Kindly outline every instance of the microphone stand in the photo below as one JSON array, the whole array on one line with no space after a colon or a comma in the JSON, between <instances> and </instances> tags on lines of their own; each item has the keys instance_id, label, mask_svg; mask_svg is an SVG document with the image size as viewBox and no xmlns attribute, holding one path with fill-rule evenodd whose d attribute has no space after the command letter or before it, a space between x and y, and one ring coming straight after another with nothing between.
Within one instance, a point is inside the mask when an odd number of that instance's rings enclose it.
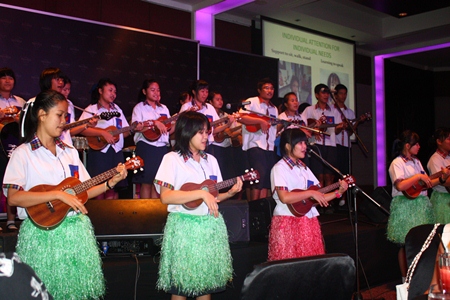
<instances>
[{"instance_id":1,"label":"microphone stand","mask_svg":"<svg viewBox=\"0 0 450 300\"><path fill-rule=\"evenodd\" d=\"M363 300L362 295L360 291L359 268L360 263L363 270L362 262L361 264L359 257L358 236L358 226L357 209L356 196L359 191L364 195L380 208L388 215L390 214L389 212L372 198L363 191L355 184L352 188L352 190L354 197L354 217L353 221L354 225L355 252L356 268L356 291L353 295L352 299L357 300ZM344 176L340 171L323 158L320 155L310 148L307 151L312 154L319 158L322 162L333 170L337 173L343 178Z\"/></svg>"}]
</instances>

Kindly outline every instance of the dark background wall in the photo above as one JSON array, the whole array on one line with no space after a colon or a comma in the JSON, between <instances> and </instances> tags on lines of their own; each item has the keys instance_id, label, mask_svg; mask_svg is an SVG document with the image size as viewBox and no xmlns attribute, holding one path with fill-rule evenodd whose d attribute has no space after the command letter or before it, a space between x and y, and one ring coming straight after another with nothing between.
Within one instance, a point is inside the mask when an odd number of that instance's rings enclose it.
<instances>
[{"instance_id":1,"label":"dark background wall","mask_svg":"<svg viewBox=\"0 0 450 300\"><path fill-rule=\"evenodd\" d=\"M386 153L390 156L392 142L396 134L409 127L419 132L423 142L427 140L437 126L448 125L446 112L450 109L450 84L450 72L438 72L424 71L388 62L385 73L386 87L387 140L388 148ZM131 27L189 39L191 34L191 18L190 13L135 0L124 1L114 0L85 0L75 1L37 0L33 1L21 0L7 0L2 3L90 20ZM211 58L205 63L206 58L200 58L200 76L206 78L214 89L224 88L223 92L226 100L231 102L254 95L256 80L270 75L259 72L251 83L246 81L236 84L230 81L234 76L220 76L220 72L226 72L220 61L229 61L228 55L238 65L245 62L251 55L260 53L260 47L256 47L260 30L253 26L244 26L216 20L216 52L203 46L200 52ZM374 110L372 79L373 73L371 56L356 55L355 63L356 97L356 116ZM368 166L360 175L370 179L363 184L371 184L373 176L373 136L373 124L367 121L359 128L362 139L369 151L368 155L357 145L353 149L353 172L360 172L356 168L361 165ZM37 66L29 71L34 78L34 82L26 86L19 80L16 93L29 96L37 91L37 77L42 69L49 66L49 61L39 56L32 63ZM163 101L168 104L175 103L178 94L188 87L183 83L176 87L172 84L160 86L164 94ZM0 63L15 68L30 62L25 58L14 55L5 58L3 54L0 58ZM17 29L23 30L29 22L28 18L21 18L11 23L2 21L2 27L15 33ZM134 101L136 96L135 91L127 93L119 89L118 101ZM137 90L145 74L137 71L135 85ZM75 88L73 93L80 93L80 98L88 98L87 91ZM236 69L237 76L247 75L252 69ZM5 30L1 30L0 41L8 48L11 43L5 43ZM70 77L72 69L57 63ZM161 68L150 74L159 75L166 68ZM226 50L248 55L240 55L228 54ZM166 63L165 59L160 61L160 66ZM54 34L53 38L58 39L60 34ZM58 29L60 25L58 24L50 29ZM185 76L178 72L179 79ZM421 151L423 155L428 155L427 151ZM165 52L172 51L166 47ZM186 77L194 79L190 74ZM46 26L44 21L40 26ZM28 43L26 39L21 43ZM38 33L35 38L40 38Z\"/></svg>"}]
</instances>

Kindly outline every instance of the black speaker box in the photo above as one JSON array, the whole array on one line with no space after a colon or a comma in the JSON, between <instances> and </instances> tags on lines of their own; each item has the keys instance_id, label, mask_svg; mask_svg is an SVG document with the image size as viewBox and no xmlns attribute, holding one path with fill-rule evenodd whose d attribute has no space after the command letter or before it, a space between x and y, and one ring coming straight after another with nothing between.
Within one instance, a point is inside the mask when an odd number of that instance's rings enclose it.
<instances>
[{"instance_id":1,"label":"black speaker box","mask_svg":"<svg viewBox=\"0 0 450 300\"><path fill-rule=\"evenodd\" d=\"M168 213L167 210L167 205L162 204L159 199L116 199L114 200L90 200L85 205L88 210L89 216L93 225L95 234L100 247L105 255L128 255L132 254L147 255L155 255L159 250L159 240L162 236Z\"/></svg>"},{"instance_id":2,"label":"black speaker box","mask_svg":"<svg viewBox=\"0 0 450 300\"><path fill-rule=\"evenodd\" d=\"M250 226L250 237L251 241L260 242L267 242L269 234L269 228L274 209L276 205L275 200L271 197L250 201L249 204L249 208L250 212L249 214L250 218L249 222Z\"/></svg>"},{"instance_id":3,"label":"black speaker box","mask_svg":"<svg viewBox=\"0 0 450 300\"><path fill-rule=\"evenodd\" d=\"M389 216L380 208L369 199L364 196L360 196L358 199L358 207L359 211L368 217L372 222L379 223L383 223L387 222ZM391 187L377 187L369 196L389 212L390 210L390 204L392 199L391 192Z\"/></svg>"},{"instance_id":4,"label":"black speaker box","mask_svg":"<svg viewBox=\"0 0 450 300\"><path fill-rule=\"evenodd\" d=\"M249 206L247 200L228 200L219 204L219 210L223 217L228 230L229 240L230 243L249 242L250 238L248 221L249 223Z\"/></svg>"}]
</instances>

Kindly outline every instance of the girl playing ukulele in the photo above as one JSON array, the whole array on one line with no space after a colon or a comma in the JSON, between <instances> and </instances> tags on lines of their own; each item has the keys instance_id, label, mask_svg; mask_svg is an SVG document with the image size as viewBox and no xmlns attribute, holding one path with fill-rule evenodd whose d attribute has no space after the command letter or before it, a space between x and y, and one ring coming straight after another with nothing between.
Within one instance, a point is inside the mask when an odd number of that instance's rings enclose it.
<instances>
[{"instance_id":1,"label":"girl playing ukulele","mask_svg":"<svg viewBox=\"0 0 450 300\"><path fill-rule=\"evenodd\" d=\"M202 189L187 191L180 190L183 184L190 182L200 183L208 179L220 182L222 178L217 160L211 155L205 152L210 128L208 118L202 114L190 110L181 114L176 123L175 134L176 139L175 150L164 156L155 178L155 186L160 195L161 202L168 205L169 214L165 225L157 288L172 294L171 300L193 297L204 300L211 299L210 294L224 290L226 285L232 278L232 269L231 258L226 227L223 219L218 210L218 202L225 200L233 196L241 190L243 182L239 179L226 193L221 193L216 197ZM196 209L186 209L183 204L202 198L202 203Z\"/></svg>"},{"instance_id":2,"label":"girl playing ukulele","mask_svg":"<svg viewBox=\"0 0 450 300\"><path fill-rule=\"evenodd\" d=\"M439 178L431 179L425 172L420 161L416 156L420 149L418 133L407 130L402 133L401 137L396 145L396 155L389 168L389 173L392 183L392 201L390 205L390 214L387 227L387 238L400 246L398 257L400 269L403 277L405 277L407 269L404 244L406 235L411 228L424 224L432 224L435 222L431 204L427 194L427 189L439 184ZM414 185L418 184L419 181L424 188L418 196L413 199L404 195ZM442 168L445 173L442 178L446 180L450 175L447 169Z\"/></svg>"},{"instance_id":3,"label":"girl playing ukulele","mask_svg":"<svg viewBox=\"0 0 450 300\"><path fill-rule=\"evenodd\" d=\"M33 268L46 285L49 292L57 299L97 299L105 293L105 287L98 247L90 220L86 215L88 211L77 196L57 190L35 192L29 190L38 184L56 185L68 177L76 177L82 181L89 179L90 177L80 160L77 150L63 142L60 137L67 118L68 102L62 94L52 90L48 90L37 95L36 99L25 108L21 121L23 125L25 142L13 151L5 173L3 189L11 205L17 206L19 218L24 220L20 227L16 250L22 260ZM60 225L51 230L40 229L27 216L25 208L48 202L52 200L60 200L72 208ZM125 178L127 173L122 164L117 167L119 173L107 181L87 190L89 198L96 197Z\"/></svg>"},{"instance_id":4,"label":"girl playing ukulele","mask_svg":"<svg viewBox=\"0 0 450 300\"><path fill-rule=\"evenodd\" d=\"M269 252L268 261L324 254L324 246L320 226L317 217L319 214L317 210L314 206L302 217L295 216L289 209L288 204L292 204L306 199L312 198L322 206L328 206L328 202L340 196L347 190L348 186L346 181L340 180L336 190L325 194L315 190L307 189L314 185L318 185L318 180L311 171L302 161L306 154L307 146L307 137L304 132L298 129L287 129L281 134L280 147L283 158L276 163L271 171L271 188L273 192L273 197L277 204L274 210L269 235ZM292 191L298 189L302 191Z\"/></svg>"}]
</instances>

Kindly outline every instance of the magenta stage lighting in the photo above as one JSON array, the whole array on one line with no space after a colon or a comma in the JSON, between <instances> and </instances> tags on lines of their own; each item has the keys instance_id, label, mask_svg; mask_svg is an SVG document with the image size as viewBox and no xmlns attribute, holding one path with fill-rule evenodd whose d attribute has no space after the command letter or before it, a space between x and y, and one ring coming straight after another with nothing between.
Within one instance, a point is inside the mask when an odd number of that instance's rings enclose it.
<instances>
[{"instance_id":1,"label":"magenta stage lighting","mask_svg":"<svg viewBox=\"0 0 450 300\"><path fill-rule=\"evenodd\" d=\"M375 146L376 150L376 157L377 161L376 165L377 177L377 186L385 186L387 182L386 175L387 166L386 163L386 147L385 124L385 101L384 78L384 59L389 58L434 50L450 47L450 43L445 43L436 45L419 48L397 52L386 54L378 55L374 57L375 85L375 106L376 115L375 113L376 131L376 142Z\"/></svg>"}]
</instances>

